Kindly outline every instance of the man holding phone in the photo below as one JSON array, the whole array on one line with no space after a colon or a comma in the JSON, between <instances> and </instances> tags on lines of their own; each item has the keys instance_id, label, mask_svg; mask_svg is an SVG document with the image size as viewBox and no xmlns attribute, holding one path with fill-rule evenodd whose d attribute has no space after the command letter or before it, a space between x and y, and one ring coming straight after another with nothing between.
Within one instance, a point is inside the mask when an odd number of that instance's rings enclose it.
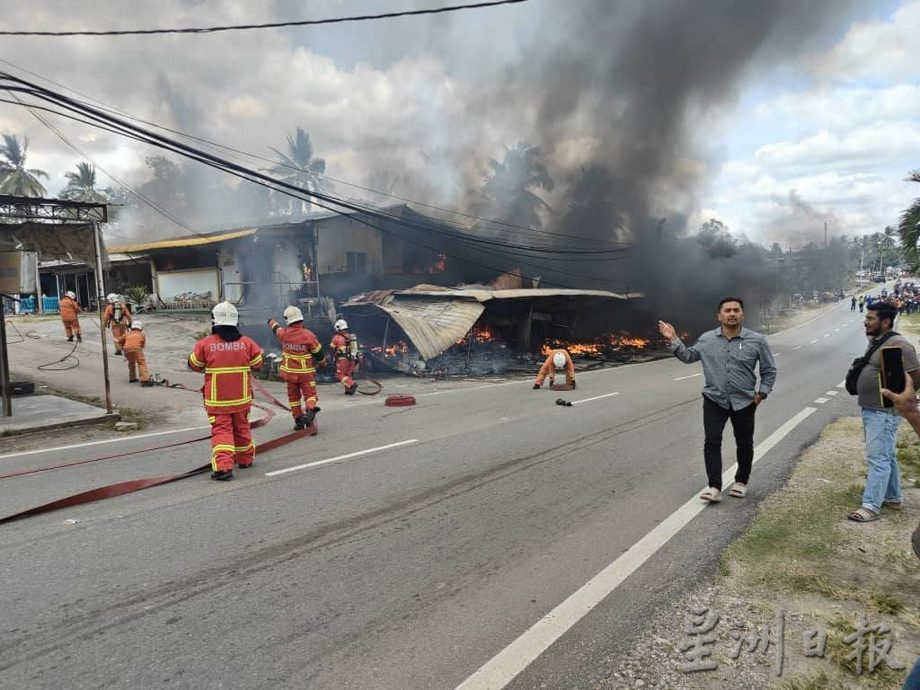
<instances>
[{"instance_id":1,"label":"man holding phone","mask_svg":"<svg viewBox=\"0 0 920 690\"><path fill-rule=\"evenodd\" d=\"M883 505L896 510L901 508L902 495L899 469L896 453L897 429L901 419L892 408L885 405L888 401L881 395L883 351L892 348L900 349L902 368L916 386L920 386L920 361L911 342L899 334L888 335L892 331L897 309L893 304L883 301L876 301L867 309L864 320L865 335L870 339L869 348L885 337L884 347L876 348L860 373L857 383L857 394L863 422L867 464L867 479L861 506L849 513L848 517L855 522L870 522L878 519ZM896 367L891 367L888 375L897 374ZM890 363L891 351L885 357Z\"/></svg>"}]
</instances>

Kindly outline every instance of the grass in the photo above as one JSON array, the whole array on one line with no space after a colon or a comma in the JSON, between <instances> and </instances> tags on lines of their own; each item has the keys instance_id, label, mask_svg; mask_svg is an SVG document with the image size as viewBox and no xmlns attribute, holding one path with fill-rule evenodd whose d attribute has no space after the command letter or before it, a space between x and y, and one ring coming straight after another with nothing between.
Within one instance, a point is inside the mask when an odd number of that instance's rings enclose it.
<instances>
[{"instance_id":1,"label":"grass","mask_svg":"<svg viewBox=\"0 0 920 690\"><path fill-rule=\"evenodd\" d=\"M828 625L826 629L828 634L825 656L837 665L857 676L856 661L845 658L855 649L843 640L855 631L856 621L848 619L842 616L836 616ZM866 654L864 652L861 677L866 687L889 688L899 688L906 674L906 670L896 671L892 670L883 662L870 673L868 669ZM906 663L897 657L897 650L893 647L889 653L894 659ZM876 624L870 618L868 622L869 626Z\"/></svg>"},{"instance_id":2,"label":"grass","mask_svg":"<svg viewBox=\"0 0 920 690\"><path fill-rule=\"evenodd\" d=\"M815 675L786 682L780 687L780 690L834 690L829 678L823 670Z\"/></svg>"}]
</instances>

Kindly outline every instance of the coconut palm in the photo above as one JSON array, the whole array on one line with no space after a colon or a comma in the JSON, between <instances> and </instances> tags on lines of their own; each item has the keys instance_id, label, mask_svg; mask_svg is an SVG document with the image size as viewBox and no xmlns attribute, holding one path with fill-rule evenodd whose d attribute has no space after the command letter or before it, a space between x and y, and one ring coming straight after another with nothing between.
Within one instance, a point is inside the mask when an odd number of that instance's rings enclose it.
<instances>
[{"instance_id":1,"label":"coconut palm","mask_svg":"<svg viewBox=\"0 0 920 690\"><path fill-rule=\"evenodd\" d=\"M40 177L48 178L48 174L44 170L26 168L26 158L29 142L28 137L19 137L15 135L3 134L2 138L3 142L0 146L0 193L8 194L16 196L41 197L46 194L46 188L38 181Z\"/></svg>"},{"instance_id":2,"label":"coconut palm","mask_svg":"<svg viewBox=\"0 0 920 690\"><path fill-rule=\"evenodd\" d=\"M313 192L319 191L322 185L321 175L326 171L326 160L315 156L309 134L298 126L294 136L288 135L287 140L287 153L271 148L279 157L277 164L271 168L270 172L286 183ZM299 203L300 213L308 213L311 207L309 201L303 200L299 201L291 197L286 197L287 214L294 214Z\"/></svg>"},{"instance_id":3,"label":"coconut palm","mask_svg":"<svg viewBox=\"0 0 920 690\"><path fill-rule=\"evenodd\" d=\"M487 177L482 192L483 201L475 205L475 210L499 221L536 229L543 227L539 214L540 210L551 211L549 205L531 189L552 190L554 185L546 167L540 160L542 154L541 149L522 143L510 148L506 147L502 161L490 159L489 163L492 173Z\"/></svg>"},{"instance_id":4,"label":"coconut palm","mask_svg":"<svg viewBox=\"0 0 920 690\"><path fill-rule=\"evenodd\" d=\"M79 162L76 172L69 172L64 175L68 180L68 184L60 194L61 198L68 200L95 203L105 203L108 199L104 193L96 189L96 173L94 165L84 162Z\"/></svg>"},{"instance_id":5,"label":"coconut palm","mask_svg":"<svg viewBox=\"0 0 920 690\"><path fill-rule=\"evenodd\" d=\"M899 221L898 230L902 252L909 265L911 272L915 274L920 272L920 249L917 244L920 240L920 198L916 198L912 203L902 214ZM907 177L907 181L920 182L920 170L915 170Z\"/></svg>"}]
</instances>

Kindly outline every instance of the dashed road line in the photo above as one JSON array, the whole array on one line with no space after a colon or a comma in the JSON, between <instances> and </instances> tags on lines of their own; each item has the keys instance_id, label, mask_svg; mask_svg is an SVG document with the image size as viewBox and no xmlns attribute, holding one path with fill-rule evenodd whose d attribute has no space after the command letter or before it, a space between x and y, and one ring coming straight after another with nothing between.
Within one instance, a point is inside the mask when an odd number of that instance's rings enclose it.
<instances>
[{"instance_id":1,"label":"dashed road line","mask_svg":"<svg viewBox=\"0 0 920 690\"><path fill-rule=\"evenodd\" d=\"M571 403L574 405L610 397L619 395L619 392L613 392L611 393L605 394L585 399L574 401Z\"/></svg>"},{"instance_id":2,"label":"dashed road line","mask_svg":"<svg viewBox=\"0 0 920 690\"><path fill-rule=\"evenodd\" d=\"M680 381L700 376L703 374L700 372L686 376L679 377L672 379L675 381Z\"/></svg>"},{"instance_id":3,"label":"dashed road line","mask_svg":"<svg viewBox=\"0 0 920 690\"><path fill-rule=\"evenodd\" d=\"M823 404L827 402L828 402L828 398L821 397L814 399L814 403L819 404Z\"/></svg>"},{"instance_id":4,"label":"dashed road line","mask_svg":"<svg viewBox=\"0 0 920 690\"><path fill-rule=\"evenodd\" d=\"M830 391L826 391L825 395L828 396L835 396L837 395L839 391L833 390L828 390Z\"/></svg>"}]
</instances>

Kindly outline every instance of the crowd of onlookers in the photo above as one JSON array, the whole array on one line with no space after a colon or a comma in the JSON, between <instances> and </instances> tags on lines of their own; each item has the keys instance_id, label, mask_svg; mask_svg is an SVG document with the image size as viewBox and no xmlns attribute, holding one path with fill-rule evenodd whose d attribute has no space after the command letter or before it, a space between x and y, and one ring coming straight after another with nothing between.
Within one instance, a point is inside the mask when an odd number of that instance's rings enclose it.
<instances>
[{"instance_id":1,"label":"crowd of onlookers","mask_svg":"<svg viewBox=\"0 0 920 690\"><path fill-rule=\"evenodd\" d=\"M851 299L851 310L862 312L877 303L886 303L894 305L898 314L910 314L920 311L920 284L912 281L906 282L898 280L891 291L886 288L882 288L878 295L854 296Z\"/></svg>"}]
</instances>

